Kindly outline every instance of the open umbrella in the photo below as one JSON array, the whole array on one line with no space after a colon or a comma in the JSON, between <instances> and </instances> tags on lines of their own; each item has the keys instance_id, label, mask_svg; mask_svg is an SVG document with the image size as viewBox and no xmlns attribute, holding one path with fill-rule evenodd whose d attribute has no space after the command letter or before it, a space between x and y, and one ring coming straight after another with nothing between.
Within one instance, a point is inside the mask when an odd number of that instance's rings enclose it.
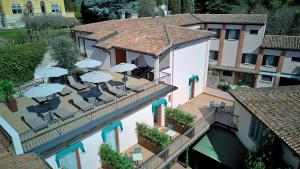
<instances>
[{"instance_id":1,"label":"open umbrella","mask_svg":"<svg viewBox=\"0 0 300 169\"><path fill-rule=\"evenodd\" d=\"M47 68L43 68L36 70L35 75L37 76L35 77L42 78L57 77L59 77L63 75L68 74L68 70L66 69L61 68L57 67L45 67Z\"/></svg>"},{"instance_id":2,"label":"open umbrella","mask_svg":"<svg viewBox=\"0 0 300 169\"><path fill-rule=\"evenodd\" d=\"M134 64L124 63L120 63L120 64L113 66L110 70L110 71L115 72L124 73L124 78L123 80L126 84L127 79L126 81L126 77L125 72L130 71L137 68L138 67Z\"/></svg>"},{"instance_id":3,"label":"open umbrella","mask_svg":"<svg viewBox=\"0 0 300 169\"><path fill-rule=\"evenodd\" d=\"M50 84L44 83L30 89L24 93L24 97L25 96L29 98L42 97L46 97L49 107L50 110L50 105L47 96L49 96L56 93L60 92L64 89L65 85L57 84L58 83ZM49 113L50 115L50 119L48 123L53 123L54 121L51 113Z\"/></svg>"},{"instance_id":4,"label":"open umbrella","mask_svg":"<svg viewBox=\"0 0 300 169\"><path fill-rule=\"evenodd\" d=\"M80 77L82 81L90 82L91 83L95 83L97 84L102 82L106 82L114 78L113 77L111 74L103 72L97 71L92 71L94 72L90 72L85 74L81 76Z\"/></svg>"},{"instance_id":5,"label":"open umbrella","mask_svg":"<svg viewBox=\"0 0 300 169\"><path fill-rule=\"evenodd\" d=\"M97 60L89 59L85 59L80 61L79 61L75 63L76 66L80 68L92 68L96 67L101 66L102 62Z\"/></svg>"}]
</instances>

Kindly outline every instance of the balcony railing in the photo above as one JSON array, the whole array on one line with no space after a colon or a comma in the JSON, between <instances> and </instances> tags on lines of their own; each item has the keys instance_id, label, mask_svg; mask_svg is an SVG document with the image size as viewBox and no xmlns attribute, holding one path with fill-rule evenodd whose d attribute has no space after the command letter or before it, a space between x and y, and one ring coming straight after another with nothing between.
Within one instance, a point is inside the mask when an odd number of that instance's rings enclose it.
<instances>
[{"instance_id":1,"label":"balcony railing","mask_svg":"<svg viewBox=\"0 0 300 169\"><path fill-rule=\"evenodd\" d=\"M121 113L125 113L126 109L130 110L130 106L139 101L143 99L150 100L154 97L159 96L167 92L171 91L174 87L162 82L162 79L167 77L163 77L161 78L147 83L141 86L144 90L138 93L133 94L122 99L120 99L112 103L99 106L95 106L92 110L87 112L77 111L74 116L74 117L64 121L60 120L50 125L46 128L39 131L35 132L31 130L21 133L20 136L23 148L25 152L30 151L61 136L65 135L79 128L85 127L89 124L95 125L95 121L98 127L101 125L96 122L103 119L103 125L110 120L113 120L114 116L117 115L116 111L120 111Z\"/></svg>"},{"instance_id":2,"label":"balcony railing","mask_svg":"<svg viewBox=\"0 0 300 169\"><path fill-rule=\"evenodd\" d=\"M219 121L217 114L223 113L224 115L232 118L232 122L237 126L237 122L238 116L223 112L216 112L214 109L211 113L197 121L194 126L183 134L179 136L165 149L158 154L153 156L138 167L136 168L141 169L154 169L161 168L167 164L182 152L190 145L196 140L208 131L211 125ZM222 124L224 124L224 121L222 121Z\"/></svg>"}]
</instances>

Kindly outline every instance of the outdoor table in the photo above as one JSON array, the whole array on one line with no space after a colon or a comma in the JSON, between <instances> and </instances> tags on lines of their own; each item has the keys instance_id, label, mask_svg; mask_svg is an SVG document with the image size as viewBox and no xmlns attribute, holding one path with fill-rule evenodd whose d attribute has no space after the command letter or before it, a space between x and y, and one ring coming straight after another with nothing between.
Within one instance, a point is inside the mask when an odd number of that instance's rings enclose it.
<instances>
[{"instance_id":1,"label":"outdoor table","mask_svg":"<svg viewBox=\"0 0 300 169\"><path fill-rule=\"evenodd\" d=\"M142 153L133 153L132 157L134 162L136 162L137 166L139 161L143 161L143 157Z\"/></svg>"},{"instance_id":2,"label":"outdoor table","mask_svg":"<svg viewBox=\"0 0 300 169\"><path fill-rule=\"evenodd\" d=\"M174 137L176 133L176 132L172 130L168 130L166 133L169 137L170 135L170 139L172 139L172 137Z\"/></svg>"}]
</instances>

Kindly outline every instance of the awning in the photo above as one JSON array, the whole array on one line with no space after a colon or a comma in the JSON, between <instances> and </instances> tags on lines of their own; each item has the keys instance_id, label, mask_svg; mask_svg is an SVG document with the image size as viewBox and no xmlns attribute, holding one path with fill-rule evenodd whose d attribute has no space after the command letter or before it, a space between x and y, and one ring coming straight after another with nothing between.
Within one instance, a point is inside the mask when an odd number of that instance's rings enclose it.
<instances>
[{"instance_id":1,"label":"awning","mask_svg":"<svg viewBox=\"0 0 300 169\"><path fill-rule=\"evenodd\" d=\"M215 128L210 129L207 134L203 137L201 139L192 149L211 158L216 161L234 169L239 168L240 168L243 163L245 154L246 154L246 149L236 136L232 132L222 128L218 127L213 127Z\"/></svg>"},{"instance_id":2,"label":"awning","mask_svg":"<svg viewBox=\"0 0 300 169\"><path fill-rule=\"evenodd\" d=\"M60 160L61 159L65 156L72 152L74 152L76 149L80 148L82 152L85 152L85 150L82 142L78 142L74 144L61 151L56 154L55 160L57 164L58 168L60 168L61 167Z\"/></svg>"},{"instance_id":3,"label":"awning","mask_svg":"<svg viewBox=\"0 0 300 169\"><path fill-rule=\"evenodd\" d=\"M107 127L102 130L102 136L103 142L106 142L106 137L107 133L108 133L118 127L122 128L120 129L123 130L122 122L120 121L118 121L114 123Z\"/></svg>"},{"instance_id":4,"label":"awning","mask_svg":"<svg viewBox=\"0 0 300 169\"><path fill-rule=\"evenodd\" d=\"M189 78L189 85L191 85L193 81L197 81L198 83L199 79L199 76L197 75L193 75L191 76L193 77Z\"/></svg>"},{"instance_id":5,"label":"awning","mask_svg":"<svg viewBox=\"0 0 300 169\"><path fill-rule=\"evenodd\" d=\"M152 104L152 112L155 113L156 113L157 109L158 106L163 105L167 106L167 102L166 99L162 98Z\"/></svg>"}]
</instances>

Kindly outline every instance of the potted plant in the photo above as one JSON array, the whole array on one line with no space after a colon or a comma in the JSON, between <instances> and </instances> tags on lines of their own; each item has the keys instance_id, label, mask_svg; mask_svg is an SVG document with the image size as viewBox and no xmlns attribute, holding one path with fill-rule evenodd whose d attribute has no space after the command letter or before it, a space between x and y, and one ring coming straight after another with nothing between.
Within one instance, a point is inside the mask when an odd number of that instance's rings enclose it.
<instances>
[{"instance_id":1,"label":"potted plant","mask_svg":"<svg viewBox=\"0 0 300 169\"><path fill-rule=\"evenodd\" d=\"M2 99L6 101L8 108L13 112L19 111L18 110L16 101L14 97L15 91L13 87L13 82L9 80L1 80L0 83L0 94Z\"/></svg>"}]
</instances>

